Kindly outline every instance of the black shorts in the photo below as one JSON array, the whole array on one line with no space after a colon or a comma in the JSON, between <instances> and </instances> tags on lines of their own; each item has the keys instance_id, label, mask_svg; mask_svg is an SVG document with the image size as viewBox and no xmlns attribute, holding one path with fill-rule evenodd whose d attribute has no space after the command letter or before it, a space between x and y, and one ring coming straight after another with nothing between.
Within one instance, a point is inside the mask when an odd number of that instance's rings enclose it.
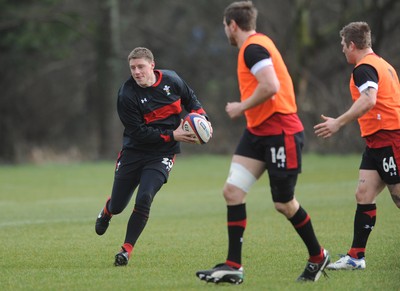
<instances>
[{"instance_id":1,"label":"black shorts","mask_svg":"<svg viewBox=\"0 0 400 291\"><path fill-rule=\"evenodd\" d=\"M298 174L301 172L301 153L304 142L304 133L300 132L294 135L285 135L285 134L273 136L257 136L252 134L246 129L243 134L235 153L235 154L251 158L265 162L268 173L272 198L274 202L287 203L293 199Z\"/></svg>"},{"instance_id":2,"label":"black shorts","mask_svg":"<svg viewBox=\"0 0 400 291\"><path fill-rule=\"evenodd\" d=\"M300 132L294 135L284 135L286 134L271 136L255 136L246 129L243 134L234 154L251 158L262 161L266 163L266 168L270 174L281 176L283 176L301 173L301 153L304 142L304 132Z\"/></svg>"},{"instance_id":3,"label":"black shorts","mask_svg":"<svg viewBox=\"0 0 400 291\"><path fill-rule=\"evenodd\" d=\"M400 149L395 149L391 146L386 147L378 148L372 148L366 147L361 160L360 169L367 170L376 170L383 181L387 184L395 184L400 183L400 175L398 166L399 166L397 157L399 153Z\"/></svg>"},{"instance_id":4,"label":"black shorts","mask_svg":"<svg viewBox=\"0 0 400 291\"><path fill-rule=\"evenodd\" d=\"M153 169L158 171L164 174L166 183L168 178L171 170L174 164L175 156L174 154L168 154L160 155L150 154L134 151L127 149L125 149L120 152L116 162L115 173L115 178L125 180L135 180L142 171L146 169Z\"/></svg>"}]
</instances>

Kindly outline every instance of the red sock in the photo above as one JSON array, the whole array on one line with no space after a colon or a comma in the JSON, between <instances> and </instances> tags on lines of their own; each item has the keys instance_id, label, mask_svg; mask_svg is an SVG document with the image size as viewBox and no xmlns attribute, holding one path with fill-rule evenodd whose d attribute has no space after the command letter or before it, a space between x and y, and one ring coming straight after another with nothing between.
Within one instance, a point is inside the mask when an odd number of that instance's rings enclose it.
<instances>
[{"instance_id":1,"label":"red sock","mask_svg":"<svg viewBox=\"0 0 400 291\"><path fill-rule=\"evenodd\" d=\"M347 254L351 257L354 258L359 259L363 257L364 257L365 252L365 248L351 248Z\"/></svg>"},{"instance_id":2,"label":"red sock","mask_svg":"<svg viewBox=\"0 0 400 291\"><path fill-rule=\"evenodd\" d=\"M122 247L123 247L123 250L124 248L127 253L128 251L128 255L130 259L131 253L133 251L133 247L132 245L128 243L124 243Z\"/></svg>"},{"instance_id":3,"label":"red sock","mask_svg":"<svg viewBox=\"0 0 400 291\"><path fill-rule=\"evenodd\" d=\"M104 207L104 213L109 216L112 217L112 215L109 211L108 209L108 205L111 199L111 197L109 197L106 202L105 206Z\"/></svg>"},{"instance_id":4,"label":"red sock","mask_svg":"<svg viewBox=\"0 0 400 291\"><path fill-rule=\"evenodd\" d=\"M315 256L310 256L309 261L313 263L320 263L324 258L323 248L321 248L320 254Z\"/></svg>"},{"instance_id":5,"label":"red sock","mask_svg":"<svg viewBox=\"0 0 400 291\"><path fill-rule=\"evenodd\" d=\"M241 265L236 263L232 261L226 260L225 264L229 266L237 269L241 268Z\"/></svg>"}]
</instances>

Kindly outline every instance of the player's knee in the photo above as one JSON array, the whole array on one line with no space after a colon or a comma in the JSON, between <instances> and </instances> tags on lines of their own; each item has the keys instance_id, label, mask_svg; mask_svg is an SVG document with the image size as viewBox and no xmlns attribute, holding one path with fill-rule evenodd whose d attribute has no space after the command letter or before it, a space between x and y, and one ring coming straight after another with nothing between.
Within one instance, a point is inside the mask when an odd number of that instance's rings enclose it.
<instances>
[{"instance_id":1,"label":"player's knee","mask_svg":"<svg viewBox=\"0 0 400 291\"><path fill-rule=\"evenodd\" d=\"M357 188L357 191L355 193L355 199L357 203L363 202L362 201L363 196L362 192L359 192Z\"/></svg>"},{"instance_id":2,"label":"player's knee","mask_svg":"<svg viewBox=\"0 0 400 291\"><path fill-rule=\"evenodd\" d=\"M287 218L289 218L293 217L299 208L300 206L298 202L294 197L293 199L285 203L281 203L277 202L274 203L275 209L282 214Z\"/></svg>"},{"instance_id":3,"label":"player's knee","mask_svg":"<svg viewBox=\"0 0 400 291\"><path fill-rule=\"evenodd\" d=\"M287 211L287 205L284 203L274 203L274 206L276 210L280 213L284 214L285 215Z\"/></svg>"},{"instance_id":4,"label":"player's knee","mask_svg":"<svg viewBox=\"0 0 400 291\"><path fill-rule=\"evenodd\" d=\"M371 192L368 192L366 188L364 187L358 187L355 193L355 198L357 203L362 204L367 204L374 203L376 197L378 195Z\"/></svg>"},{"instance_id":5,"label":"player's knee","mask_svg":"<svg viewBox=\"0 0 400 291\"><path fill-rule=\"evenodd\" d=\"M391 184L387 185L389 191L393 201L398 208L400 209L400 183L396 184Z\"/></svg>"},{"instance_id":6,"label":"player's knee","mask_svg":"<svg viewBox=\"0 0 400 291\"><path fill-rule=\"evenodd\" d=\"M365 187L359 183L359 184L356 189L355 194L355 198L357 202L358 202L362 201L364 196L366 195L366 187Z\"/></svg>"},{"instance_id":7,"label":"player's knee","mask_svg":"<svg viewBox=\"0 0 400 291\"><path fill-rule=\"evenodd\" d=\"M246 168L242 165L235 162L231 164L229 174L223 190L223 195L227 204L237 204L244 203L245 198L246 194L254 183L257 181L256 177Z\"/></svg>"},{"instance_id":8,"label":"player's knee","mask_svg":"<svg viewBox=\"0 0 400 291\"><path fill-rule=\"evenodd\" d=\"M223 196L227 204L239 204L244 202L245 192L235 186L228 183L226 183L223 189Z\"/></svg>"},{"instance_id":9,"label":"player's knee","mask_svg":"<svg viewBox=\"0 0 400 291\"><path fill-rule=\"evenodd\" d=\"M136 200L135 203L135 209L139 209L139 208L147 211L148 210L149 210L153 201L153 195L144 193L141 193L141 195L138 195Z\"/></svg>"},{"instance_id":10,"label":"player's knee","mask_svg":"<svg viewBox=\"0 0 400 291\"><path fill-rule=\"evenodd\" d=\"M393 202L394 202L396 206L400 209L400 193L399 195L393 194L391 194Z\"/></svg>"},{"instance_id":11,"label":"player's knee","mask_svg":"<svg viewBox=\"0 0 400 291\"><path fill-rule=\"evenodd\" d=\"M257 179L256 178L248 169L239 163L238 163L233 162L230 167L229 174L229 175L226 181L226 183L227 187L228 185L227 192L234 192L235 188L237 188L246 193L248 192ZM231 188L231 185L235 187Z\"/></svg>"}]
</instances>

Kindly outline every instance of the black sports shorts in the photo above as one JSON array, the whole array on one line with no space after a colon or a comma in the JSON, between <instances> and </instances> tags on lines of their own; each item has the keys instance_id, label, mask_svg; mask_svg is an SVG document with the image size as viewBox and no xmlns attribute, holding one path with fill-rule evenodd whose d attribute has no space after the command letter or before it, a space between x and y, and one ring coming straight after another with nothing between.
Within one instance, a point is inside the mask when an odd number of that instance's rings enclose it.
<instances>
[{"instance_id":1,"label":"black sports shorts","mask_svg":"<svg viewBox=\"0 0 400 291\"><path fill-rule=\"evenodd\" d=\"M383 181L387 184L395 184L400 183L400 175L398 166L400 166L396 157L398 156L400 149L396 148L394 149L392 146L390 146L379 148L372 148L366 147L361 160L360 169L367 170L376 170Z\"/></svg>"},{"instance_id":2,"label":"black sports shorts","mask_svg":"<svg viewBox=\"0 0 400 291\"><path fill-rule=\"evenodd\" d=\"M235 152L235 154L259 160L266 163L266 169L268 170L271 193L273 202L287 203L292 200L294 196L294 192L298 174L301 172L301 153L304 142L304 133L300 132L294 135L287 135L283 134L274 136L255 136L246 129L244 132Z\"/></svg>"},{"instance_id":3,"label":"black sports shorts","mask_svg":"<svg viewBox=\"0 0 400 291\"><path fill-rule=\"evenodd\" d=\"M118 179L128 180L137 178L137 175L146 169L152 169L157 170L164 174L167 183L168 176L174 164L175 156L174 154L162 154L146 153L134 151L127 149L125 149L120 152L116 162L115 173L115 178Z\"/></svg>"},{"instance_id":4,"label":"black sports shorts","mask_svg":"<svg viewBox=\"0 0 400 291\"><path fill-rule=\"evenodd\" d=\"M235 154L255 159L266 162L266 168L270 174L281 176L301 173L301 153L304 142L304 132L300 132L293 135L285 135L285 134L270 136L259 136L253 135L246 128L236 149Z\"/></svg>"}]
</instances>

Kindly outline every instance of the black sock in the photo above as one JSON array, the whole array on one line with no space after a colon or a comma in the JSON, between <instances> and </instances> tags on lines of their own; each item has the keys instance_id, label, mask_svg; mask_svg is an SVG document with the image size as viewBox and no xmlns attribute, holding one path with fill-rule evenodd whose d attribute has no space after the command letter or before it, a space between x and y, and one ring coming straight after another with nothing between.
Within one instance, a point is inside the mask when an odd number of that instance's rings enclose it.
<instances>
[{"instance_id":1,"label":"black sock","mask_svg":"<svg viewBox=\"0 0 400 291\"><path fill-rule=\"evenodd\" d=\"M375 225L376 219L376 204L357 204L357 207L354 219L354 227L353 240L351 248L348 254L352 257L362 259L365 255L365 250L368 239L371 232Z\"/></svg>"},{"instance_id":2,"label":"black sock","mask_svg":"<svg viewBox=\"0 0 400 291\"><path fill-rule=\"evenodd\" d=\"M143 213L134 210L132 213L128 222L125 240L125 243L128 243L134 246L136 242L146 225L148 220L148 216Z\"/></svg>"},{"instance_id":3,"label":"black sock","mask_svg":"<svg viewBox=\"0 0 400 291\"><path fill-rule=\"evenodd\" d=\"M310 217L304 209L300 205L300 207L293 217L289 219L292 224L299 235L302 239L306 246L308 250L310 257L321 256L321 247L315 235L311 221Z\"/></svg>"},{"instance_id":4,"label":"black sock","mask_svg":"<svg viewBox=\"0 0 400 291\"><path fill-rule=\"evenodd\" d=\"M229 242L229 246L227 260L227 264L231 265L231 266L239 268L241 265L241 255L243 238L243 234L245 230L247 221L246 214L246 207L244 203L239 205L231 206L227 206L227 222Z\"/></svg>"}]
</instances>

